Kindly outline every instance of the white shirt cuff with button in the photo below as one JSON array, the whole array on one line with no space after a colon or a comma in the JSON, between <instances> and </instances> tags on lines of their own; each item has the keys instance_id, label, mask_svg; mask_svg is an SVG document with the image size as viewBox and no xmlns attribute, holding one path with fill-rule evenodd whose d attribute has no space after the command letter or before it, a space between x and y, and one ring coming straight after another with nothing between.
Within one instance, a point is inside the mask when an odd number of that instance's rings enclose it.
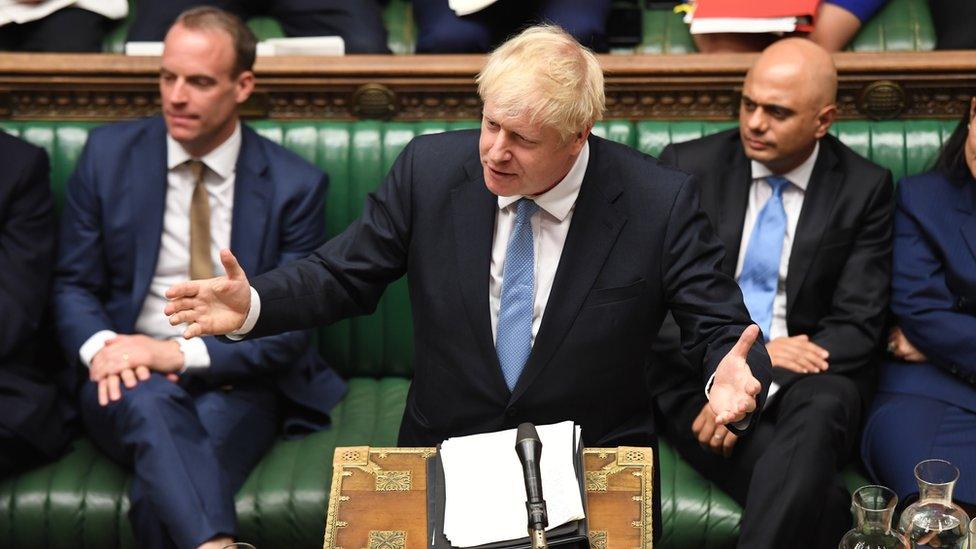
<instances>
[{"instance_id":1,"label":"white shirt cuff with button","mask_svg":"<svg viewBox=\"0 0 976 549\"><path fill-rule=\"evenodd\" d=\"M237 341L242 340L254 327L260 314L261 304L259 296L255 289L251 286L250 291L250 307L247 315L241 327L225 336L230 340Z\"/></svg>"},{"instance_id":2,"label":"white shirt cuff with button","mask_svg":"<svg viewBox=\"0 0 976 549\"><path fill-rule=\"evenodd\" d=\"M177 341L184 358L184 364L180 373L195 370L200 370L208 368L211 364L208 350L204 341L198 337L187 339L180 337L172 338Z\"/></svg>"},{"instance_id":3,"label":"white shirt cuff with button","mask_svg":"<svg viewBox=\"0 0 976 549\"><path fill-rule=\"evenodd\" d=\"M104 347L105 342L117 336L117 333L111 330L100 330L88 338L79 350L79 356L81 361L86 367L91 368L91 362L96 354Z\"/></svg>"}]
</instances>

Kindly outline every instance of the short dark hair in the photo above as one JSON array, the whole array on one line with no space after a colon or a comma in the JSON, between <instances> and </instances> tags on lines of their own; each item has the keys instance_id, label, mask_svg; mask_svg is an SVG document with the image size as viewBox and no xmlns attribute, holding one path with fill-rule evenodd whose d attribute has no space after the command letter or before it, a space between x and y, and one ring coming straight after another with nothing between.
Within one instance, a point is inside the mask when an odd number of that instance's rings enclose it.
<instances>
[{"instance_id":1,"label":"short dark hair","mask_svg":"<svg viewBox=\"0 0 976 549\"><path fill-rule=\"evenodd\" d=\"M227 33L231 37L235 53L235 60L231 74L234 78L243 72L252 70L256 55L256 47L257 39L249 27L236 15L212 6L200 6L186 10L179 15L173 25L181 25L188 29L199 30L220 30Z\"/></svg>"},{"instance_id":2,"label":"short dark hair","mask_svg":"<svg viewBox=\"0 0 976 549\"><path fill-rule=\"evenodd\" d=\"M969 126L976 117L976 113L971 108L971 99L967 103L961 120L949 138L943 145L935 162L933 168L948 178L958 180L965 180L969 174L969 169L965 157L964 149L969 130Z\"/></svg>"}]
</instances>

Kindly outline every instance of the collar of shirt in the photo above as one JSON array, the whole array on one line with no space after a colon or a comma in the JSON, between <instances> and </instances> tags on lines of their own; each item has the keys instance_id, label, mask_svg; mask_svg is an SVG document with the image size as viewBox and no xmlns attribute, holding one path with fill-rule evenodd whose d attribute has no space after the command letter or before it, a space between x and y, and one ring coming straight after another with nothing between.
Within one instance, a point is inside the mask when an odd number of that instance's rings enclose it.
<instances>
[{"instance_id":1,"label":"collar of shirt","mask_svg":"<svg viewBox=\"0 0 976 549\"><path fill-rule=\"evenodd\" d=\"M565 177L550 190L542 194L530 197L541 208L561 222L565 219L574 206L585 175L588 163L589 151L589 144L585 142L577 158L572 167ZM498 209L504 209L524 197L520 195L514 196L498 197Z\"/></svg>"},{"instance_id":2,"label":"collar of shirt","mask_svg":"<svg viewBox=\"0 0 976 549\"><path fill-rule=\"evenodd\" d=\"M817 141L814 150L805 161L791 171L780 175L805 192L809 182L817 158L819 153L819 141ZM766 166L752 159L751 164L751 171L753 180L762 179L774 175Z\"/></svg>"},{"instance_id":3,"label":"collar of shirt","mask_svg":"<svg viewBox=\"0 0 976 549\"><path fill-rule=\"evenodd\" d=\"M218 175L222 181L227 179L230 175L234 173L242 142L241 124L238 122L231 136L208 154L199 159L212 171ZM167 166L170 171L193 158L186 150L180 143L167 134Z\"/></svg>"}]
</instances>

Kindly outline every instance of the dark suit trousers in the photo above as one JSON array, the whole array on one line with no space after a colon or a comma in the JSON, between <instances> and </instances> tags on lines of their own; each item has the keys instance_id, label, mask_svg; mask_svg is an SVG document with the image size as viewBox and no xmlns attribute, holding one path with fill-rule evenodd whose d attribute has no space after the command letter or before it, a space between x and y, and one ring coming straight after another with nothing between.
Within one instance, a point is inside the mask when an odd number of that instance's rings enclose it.
<instances>
[{"instance_id":1,"label":"dark suit trousers","mask_svg":"<svg viewBox=\"0 0 976 549\"><path fill-rule=\"evenodd\" d=\"M583 44L599 52L607 52L606 33L606 23L610 9L611 0L534 0L526 1L502 0L483 10L460 18L450 8L447 0L412 0L415 20L418 26L417 53L476 53L487 52L527 25L540 22L551 22L563 28Z\"/></svg>"},{"instance_id":2,"label":"dark suit trousers","mask_svg":"<svg viewBox=\"0 0 976 549\"><path fill-rule=\"evenodd\" d=\"M110 29L113 21L99 14L80 8L68 7L56 11L43 18L22 24L10 23L0 27L0 50L32 52L101 52L103 39Z\"/></svg>"},{"instance_id":3,"label":"dark suit trousers","mask_svg":"<svg viewBox=\"0 0 976 549\"><path fill-rule=\"evenodd\" d=\"M389 53L386 30L382 18L382 12L377 0L158 0L150 2L140 2L136 8L135 18L129 31L128 41L161 41L178 15L187 9L201 5L215 6L235 14L243 20L260 15L268 15L278 20L287 36L341 36L344 40L346 53Z\"/></svg>"},{"instance_id":4,"label":"dark suit trousers","mask_svg":"<svg viewBox=\"0 0 976 549\"><path fill-rule=\"evenodd\" d=\"M754 431L738 440L729 459L701 449L691 429L692 423L706 401L700 388L683 386L658 397L657 404L665 437L694 468L718 485L744 508L738 547L753 549L770 547L836 547L844 532L850 528L850 497L839 481L837 473L850 457L856 442L861 413L861 399L854 383L845 377L827 374L806 376L782 389L764 410Z\"/></svg>"},{"instance_id":5,"label":"dark suit trousers","mask_svg":"<svg viewBox=\"0 0 976 549\"><path fill-rule=\"evenodd\" d=\"M195 547L218 534L233 535L236 530L234 495L243 484L249 472L273 442L278 424L275 394L266 388L255 385L224 390L199 390L186 383L176 384L155 373L129 391L123 387L123 398L105 407L98 405L96 383L86 382L80 392L81 412L87 431L98 447L118 462L132 469L135 474L130 487L130 517L135 537L141 547Z\"/></svg>"}]
</instances>

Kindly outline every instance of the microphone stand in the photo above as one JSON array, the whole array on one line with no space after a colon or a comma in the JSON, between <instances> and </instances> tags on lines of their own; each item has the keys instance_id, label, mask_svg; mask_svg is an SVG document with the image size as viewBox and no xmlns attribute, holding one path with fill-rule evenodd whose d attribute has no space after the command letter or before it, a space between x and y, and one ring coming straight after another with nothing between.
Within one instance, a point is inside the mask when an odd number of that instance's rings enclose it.
<instances>
[{"instance_id":1,"label":"microphone stand","mask_svg":"<svg viewBox=\"0 0 976 549\"><path fill-rule=\"evenodd\" d=\"M530 423L524 423L518 426L515 448L522 466L527 498L526 505L528 520L528 532L532 549L548 549L545 530L548 523L546 505L542 490L540 462L541 458L542 444L534 425Z\"/></svg>"}]
</instances>

